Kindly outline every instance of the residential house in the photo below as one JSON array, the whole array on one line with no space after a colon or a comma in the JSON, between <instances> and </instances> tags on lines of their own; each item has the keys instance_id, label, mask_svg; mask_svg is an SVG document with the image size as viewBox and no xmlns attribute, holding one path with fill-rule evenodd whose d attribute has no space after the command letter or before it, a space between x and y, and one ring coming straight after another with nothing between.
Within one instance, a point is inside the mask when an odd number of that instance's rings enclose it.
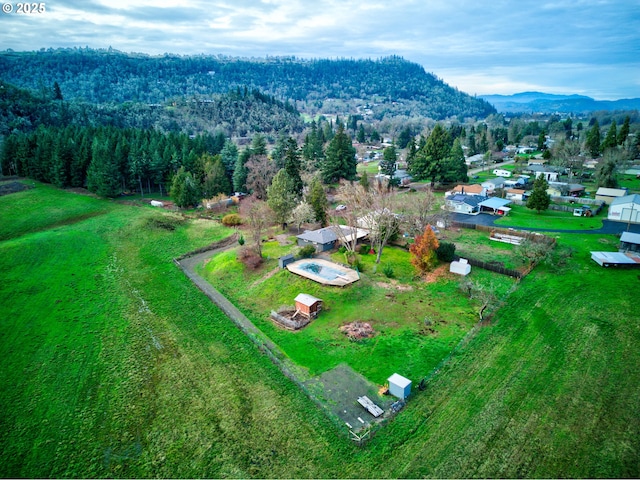
<instances>
[{"instance_id":1,"label":"residential house","mask_svg":"<svg viewBox=\"0 0 640 480\"><path fill-rule=\"evenodd\" d=\"M303 233L297 236L297 244L302 247L312 245L316 248L316 251L321 252L329 250L335 247L338 237L332 226L327 227L316 230L307 230Z\"/></svg>"},{"instance_id":2,"label":"residential house","mask_svg":"<svg viewBox=\"0 0 640 480\"><path fill-rule=\"evenodd\" d=\"M500 189L505 187L505 179L501 177L499 177L495 178L489 179L481 184L487 191L490 194L494 193L495 189Z\"/></svg>"},{"instance_id":3,"label":"residential house","mask_svg":"<svg viewBox=\"0 0 640 480\"><path fill-rule=\"evenodd\" d=\"M558 181L558 177L561 172L560 170L550 166L536 165L532 165L527 167L526 171L532 174L537 178L541 176L548 182L554 182Z\"/></svg>"},{"instance_id":4,"label":"residential house","mask_svg":"<svg viewBox=\"0 0 640 480\"><path fill-rule=\"evenodd\" d=\"M596 200L600 200L604 202L609 205L617 198L627 196L628 192L628 188L612 188L600 187L596 192Z\"/></svg>"},{"instance_id":5,"label":"residential house","mask_svg":"<svg viewBox=\"0 0 640 480\"><path fill-rule=\"evenodd\" d=\"M567 182L556 182L552 181L548 183L548 187L546 191L550 196L554 197L567 196L569 189Z\"/></svg>"},{"instance_id":6,"label":"residential house","mask_svg":"<svg viewBox=\"0 0 640 480\"><path fill-rule=\"evenodd\" d=\"M453 195L445 198L445 208L450 211L459 213L470 214L477 214L480 212L480 208L479 204L488 198L486 196L459 194Z\"/></svg>"},{"instance_id":7,"label":"residential house","mask_svg":"<svg viewBox=\"0 0 640 480\"><path fill-rule=\"evenodd\" d=\"M527 193L524 189L520 189L512 188L506 190L506 199L514 201L525 201L527 197Z\"/></svg>"},{"instance_id":8,"label":"residential house","mask_svg":"<svg viewBox=\"0 0 640 480\"><path fill-rule=\"evenodd\" d=\"M580 184L569 184L568 187L568 195L570 196L577 197L581 197L584 195L585 191L585 186L584 186Z\"/></svg>"},{"instance_id":9,"label":"residential house","mask_svg":"<svg viewBox=\"0 0 640 480\"><path fill-rule=\"evenodd\" d=\"M632 223L640 223L640 194L634 194L616 198L611 201L608 212L608 220Z\"/></svg>"},{"instance_id":10,"label":"residential house","mask_svg":"<svg viewBox=\"0 0 640 480\"><path fill-rule=\"evenodd\" d=\"M468 185L460 184L455 187L450 191L446 192L446 196L458 194L479 195L486 196L487 192L486 188L481 185L477 184Z\"/></svg>"}]
</instances>

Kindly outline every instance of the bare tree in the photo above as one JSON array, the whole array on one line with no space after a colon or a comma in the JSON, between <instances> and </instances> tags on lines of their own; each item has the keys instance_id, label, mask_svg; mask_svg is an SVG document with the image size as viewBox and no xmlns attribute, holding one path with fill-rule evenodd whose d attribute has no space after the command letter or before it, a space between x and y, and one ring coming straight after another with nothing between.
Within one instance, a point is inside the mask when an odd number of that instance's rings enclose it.
<instances>
[{"instance_id":1,"label":"bare tree","mask_svg":"<svg viewBox=\"0 0 640 480\"><path fill-rule=\"evenodd\" d=\"M310 204L306 201L302 201L293 210L289 221L297 226L299 232L302 223L309 222L313 222L315 219L315 212Z\"/></svg>"},{"instance_id":2,"label":"bare tree","mask_svg":"<svg viewBox=\"0 0 640 480\"><path fill-rule=\"evenodd\" d=\"M264 232L273 222L273 212L265 202L257 198L255 194L242 201L240 208L240 213L248 226L254 250L261 258L262 255L262 244L261 240Z\"/></svg>"},{"instance_id":3,"label":"bare tree","mask_svg":"<svg viewBox=\"0 0 640 480\"><path fill-rule=\"evenodd\" d=\"M427 225L435 225L440 221L447 221L448 213L439 208L440 205L432 190L429 188L422 191L398 195L396 206L397 211L401 214L402 226L412 237L423 233Z\"/></svg>"},{"instance_id":4,"label":"bare tree","mask_svg":"<svg viewBox=\"0 0 640 480\"><path fill-rule=\"evenodd\" d=\"M480 322L485 319L484 314L487 309L492 309L496 307L498 302L497 290L496 285L492 282L487 282L483 283L477 280L474 280L467 277L462 277L460 281L460 288L467 294L469 298L476 299L479 303L479 308L478 313Z\"/></svg>"},{"instance_id":5,"label":"bare tree","mask_svg":"<svg viewBox=\"0 0 640 480\"><path fill-rule=\"evenodd\" d=\"M248 171L246 183L247 188L259 199L263 200L267 198L267 190L271 183L277 171L276 164L265 155L257 155L251 157L251 159L247 162L246 167Z\"/></svg>"}]
</instances>

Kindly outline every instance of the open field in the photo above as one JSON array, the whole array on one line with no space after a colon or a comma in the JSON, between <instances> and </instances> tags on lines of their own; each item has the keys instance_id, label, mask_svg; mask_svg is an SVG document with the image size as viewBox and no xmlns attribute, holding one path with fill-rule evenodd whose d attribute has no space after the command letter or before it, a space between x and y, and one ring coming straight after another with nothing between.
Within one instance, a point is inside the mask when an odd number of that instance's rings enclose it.
<instances>
[{"instance_id":1,"label":"open field","mask_svg":"<svg viewBox=\"0 0 640 480\"><path fill-rule=\"evenodd\" d=\"M230 233L213 222L186 220L177 215L80 196L37 184L36 189L0 197L0 405L0 474L4 477L613 477L640 477L640 311L637 307L638 271L603 269L590 260L588 250L616 250L614 236L557 234L559 248L573 248L571 264L561 270L545 264L526 277L489 324L462 346L439 372L431 376L426 392L416 392L405 409L361 448L354 446L295 385L282 374L173 264L171 258L217 240ZM289 295L264 281L274 303L289 302ZM65 205L57 221L52 209ZM380 377L371 366L369 376ZM38 202L29 200L35 190ZM442 297L451 292L442 286Z\"/></svg>"}]
</instances>

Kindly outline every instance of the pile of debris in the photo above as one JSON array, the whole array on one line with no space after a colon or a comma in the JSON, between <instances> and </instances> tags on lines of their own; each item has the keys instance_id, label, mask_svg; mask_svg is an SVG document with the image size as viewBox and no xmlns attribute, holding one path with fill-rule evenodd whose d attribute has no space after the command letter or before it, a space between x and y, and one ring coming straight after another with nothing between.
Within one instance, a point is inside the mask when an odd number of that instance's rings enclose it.
<instances>
[{"instance_id":1,"label":"pile of debris","mask_svg":"<svg viewBox=\"0 0 640 480\"><path fill-rule=\"evenodd\" d=\"M357 340L374 337L375 333L370 323L355 321L340 327L340 331L346 334L349 339L353 340Z\"/></svg>"}]
</instances>

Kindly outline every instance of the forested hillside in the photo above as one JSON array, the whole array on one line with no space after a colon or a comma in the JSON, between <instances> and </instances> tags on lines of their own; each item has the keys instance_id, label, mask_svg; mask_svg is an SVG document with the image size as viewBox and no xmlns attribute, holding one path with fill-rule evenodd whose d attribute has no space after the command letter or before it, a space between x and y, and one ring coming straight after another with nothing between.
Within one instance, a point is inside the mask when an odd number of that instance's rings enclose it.
<instances>
[{"instance_id":1,"label":"forested hillside","mask_svg":"<svg viewBox=\"0 0 640 480\"><path fill-rule=\"evenodd\" d=\"M295 101L298 109L310 113L356 113L358 106L375 120L388 116L422 116L439 119L456 115L463 117L484 117L496 111L489 103L456 90L415 64L398 57L375 60L303 60L294 58L271 57L264 59L244 59L220 56L193 56L128 54L111 50L75 49L50 50L35 52L17 52L7 51L0 53L0 77L8 82L43 95L57 81L64 98L98 103L125 102L161 103L179 98L225 93L238 87L259 90L284 101Z\"/></svg>"},{"instance_id":2,"label":"forested hillside","mask_svg":"<svg viewBox=\"0 0 640 480\"><path fill-rule=\"evenodd\" d=\"M204 132L215 133L221 132L227 137L243 137L253 133L278 134L293 134L303 132L304 121L294 107L256 90L239 89L227 93L213 95L206 98L193 97L160 104L147 104L134 102L95 104L83 101L68 101L63 98L55 100L54 89L46 88L37 93L32 93L0 80L0 137L15 132L29 132L39 125L60 127L69 125L87 127L111 126L123 128L155 129L164 132L182 132L194 135Z\"/></svg>"}]
</instances>

